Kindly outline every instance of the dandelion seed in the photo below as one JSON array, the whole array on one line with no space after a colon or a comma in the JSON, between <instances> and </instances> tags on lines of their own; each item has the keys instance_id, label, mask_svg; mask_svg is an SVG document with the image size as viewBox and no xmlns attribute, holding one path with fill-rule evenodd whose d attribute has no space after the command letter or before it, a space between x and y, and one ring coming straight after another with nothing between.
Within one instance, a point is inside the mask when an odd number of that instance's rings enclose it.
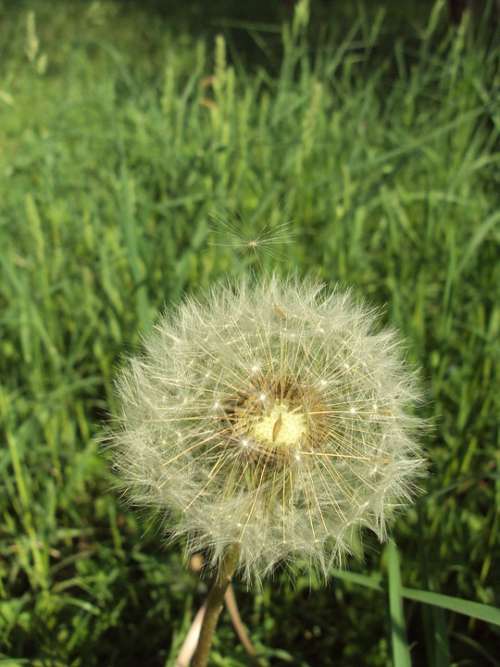
<instances>
[{"instance_id":1,"label":"dandelion seed","mask_svg":"<svg viewBox=\"0 0 500 667\"><path fill-rule=\"evenodd\" d=\"M203 300L187 299L175 312L165 315L146 341L144 354L123 371L117 386L123 415L114 436L115 459L133 503L157 506L165 515L170 537L186 537L188 552L206 551L211 566L220 572L231 552L231 562L248 582L258 581L279 563L309 562L326 576L356 550L361 529L367 526L383 541L393 510L409 499L424 465L414 435L419 422L407 412L418 397L413 378L399 356L395 333L375 330L374 312L354 303L348 293L329 292L314 283L271 278L254 285L244 281L235 286L216 287ZM329 335L318 338L315 323L320 319Z\"/></svg>"},{"instance_id":2,"label":"dandelion seed","mask_svg":"<svg viewBox=\"0 0 500 667\"><path fill-rule=\"evenodd\" d=\"M291 227L291 221L285 221L275 224L268 223L256 225L250 221L243 220L241 216L237 216L235 221L226 220L212 213L211 218L214 237L211 245L230 248L250 257L256 259L267 256L275 260L282 259L280 248L291 243L295 235Z\"/></svg>"}]
</instances>

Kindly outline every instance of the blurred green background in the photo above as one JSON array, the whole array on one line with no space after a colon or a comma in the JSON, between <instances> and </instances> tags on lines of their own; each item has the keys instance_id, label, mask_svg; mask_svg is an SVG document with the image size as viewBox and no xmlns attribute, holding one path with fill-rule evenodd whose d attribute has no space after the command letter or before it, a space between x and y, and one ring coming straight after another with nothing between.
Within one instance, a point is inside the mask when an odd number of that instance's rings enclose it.
<instances>
[{"instance_id":1,"label":"blurred green background","mask_svg":"<svg viewBox=\"0 0 500 667\"><path fill-rule=\"evenodd\" d=\"M384 309L384 319L402 331L410 360L419 366L427 400L420 413L434 423L424 442L431 469L420 499L394 526L402 584L499 607L499 428L500 388L498 379L500 122L498 13L490 2L453 24L445 2L330 2L294 3L58 2L0 2L0 416L2 432L0 518L0 666L172 666L192 617L205 596L206 584L186 569L181 545L167 546L155 519L128 509L115 491L110 465L97 442L115 405L113 378L125 355L135 351L160 310L224 277L248 270L310 273L330 284L340 281ZM397 629L397 609L405 590L398 585L397 550L381 547L368 535L365 561L349 563L358 578L339 573L326 588L304 578L291 583L282 572L255 594L236 585L241 612L266 665L404 666L409 646L413 665L498 665L499 630L494 610L485 612L489 622L405 598L406 636ZM242 238L290 220L291 243L284 245L280 255L253 256L213 244L213 215L237 227ZM248 663L225 616L217 633L212 664L234 667Z\"/></svg>"}]
</instances>

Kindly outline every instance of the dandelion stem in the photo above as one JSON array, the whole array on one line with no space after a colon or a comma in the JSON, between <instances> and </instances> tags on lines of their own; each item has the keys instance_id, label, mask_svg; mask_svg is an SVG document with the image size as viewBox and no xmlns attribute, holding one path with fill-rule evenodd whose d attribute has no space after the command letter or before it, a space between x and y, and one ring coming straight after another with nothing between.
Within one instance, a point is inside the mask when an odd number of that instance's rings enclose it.
<instances>
[{"instance_id":1,"label":"dandelion stem","mask_svg":"<svg viewBox=\"0 0 500 667\"><path fill-rule=\"evenodd\" d=\"M238 563L240 548L238 544L232 544L226 550L211 588L208 594L206 602L206 609L196 650L193 659L193 667L206 667L208 660L214 632L223 606L225 593L230 583Z\"/></svg>"}]
</instances>

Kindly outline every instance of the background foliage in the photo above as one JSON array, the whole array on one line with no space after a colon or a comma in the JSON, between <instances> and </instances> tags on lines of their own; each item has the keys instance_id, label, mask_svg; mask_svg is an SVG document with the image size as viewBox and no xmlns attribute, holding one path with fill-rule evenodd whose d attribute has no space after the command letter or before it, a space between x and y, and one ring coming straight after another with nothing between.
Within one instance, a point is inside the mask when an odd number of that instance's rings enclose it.
<instances>
[{"instance_id":1,"label":"background foliage","mask_svg":"<svg viewBox=\"0 0 500 667\"><path fill-rule=\"evenodd\" d=\"M0 647L5 665L171 665L207 587L185 568L181 546L165 547L155 521L126 509L113 490L111 471L95 440L114 406L113 379L119 361L138 345L140 332L150 327L158 310L226 275L275 267L349 284L375 304L386 304L385 319L398 327L408 341L408 356L420 366L428 402L421 412L435 423L425 442L431 468L421 499L395 526L396 548L382 549L368 537L365 563L352 563L352 573L374 573L367 578L343 575L324 589L306 579L290 583L281 573L258 594L237 590L242 613L255 642L271 665L388 665L392 659L391 634L401 609L401 585L439 592L494 606L499 578L498 364L499 304L499 82L493 13L450 27L443 1L418 12L407 2L406 13L375 3L333 9L316 2L310 17L303 2L294 17L285 4L255 9L255 17L216 3L204 22L199 4L184 12L164 6L113 2L0 2L0 236L1 418ZM403 611L414 665L497 665L498 626L406 599ZM247 255L211 244L210 214L229 220L244 235L289 220L293 239L281 257ZM217 634L213 665L247 664L227 620ZM390 600L385 593L387 575L392 583Z\"/></svg>"}]
</instances>

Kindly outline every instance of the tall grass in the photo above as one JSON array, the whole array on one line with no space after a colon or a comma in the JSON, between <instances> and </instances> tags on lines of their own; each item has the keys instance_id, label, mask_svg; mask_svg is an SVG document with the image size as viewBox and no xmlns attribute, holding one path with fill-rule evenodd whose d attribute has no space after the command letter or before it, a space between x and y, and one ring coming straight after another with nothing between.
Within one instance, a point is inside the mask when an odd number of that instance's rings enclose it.
<instances>
[{"instance_id":1,"label":"tall grass","mask_svg":"<svg viewBox=\"0 0 500 667\"><path fill-rule=\"evenodd\" d=\"M150 327L159 309L229 273L262 268L232 249L211 244L210 216L216 214L242 225L244 231L290 220L294 238L280 263L264 256L262 264L350 284L375 304L387 304L384 316L408 337L408 356L420 366L428 399L423 412L435 425L425 444L432 467L418 506L395 526L396 546L384 552L369 540L365 564L355 563L327 589L309 594L310 581L287 582L284 576L255 597L239 592L242 612L255 642L273 664L316 665L389 665L395 618L407 625L396 641L418 666L495 664L499 627L447 607L422 604L420 589L494 606L499 575L498 368L499 301L499 77L495 67L498 53L485 24L447 27L443 1L436 4L426 23L394 35L382 14L357 13L351 21L321 29L300 10L289 24L246 27L264 53L261 65L249 65L235 47L241 25L212 40L179 30L169 20L111 3L30 3L17 12L0 2L0 365L0 414L5 445L0 452L1 481L0 586L0 648L6 665L172 665L204 587L185 569L179 547L164 548L154 522L126 509L113 492L110 471L94 439L114 404L112 385L116 364L139 342L139 332ZM246 664L228 625L220 626L214 665ZM386 575L389 579L390 599L384 597Z\"/></svg>"}]
</instances>

